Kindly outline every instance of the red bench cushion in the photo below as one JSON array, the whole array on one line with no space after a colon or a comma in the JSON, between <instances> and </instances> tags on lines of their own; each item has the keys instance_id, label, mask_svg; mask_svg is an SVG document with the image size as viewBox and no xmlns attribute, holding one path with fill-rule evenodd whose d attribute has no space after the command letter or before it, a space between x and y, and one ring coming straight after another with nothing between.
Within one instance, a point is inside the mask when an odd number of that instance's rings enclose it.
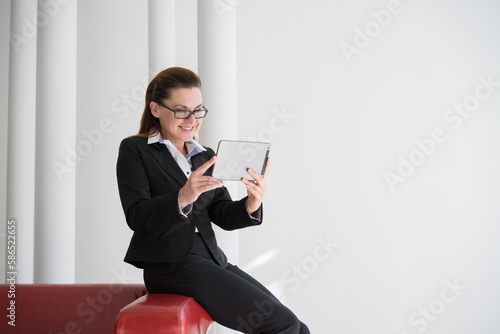
<instances>
[{"instance_id":1,"label":"red bench cushion","mask_svg":"<svg viewBox=\"0 0 500 334\"><path fill-rule=\"evenodd\" d=\"M134 334L145 333L152 334L167 333L190 334L205 334L212 321L210 316L193 298L178 295L166 294L150 294L141 297L132 303L123 308L119 313L114 332L116 334Z\"/></svg>"}]
</instances>

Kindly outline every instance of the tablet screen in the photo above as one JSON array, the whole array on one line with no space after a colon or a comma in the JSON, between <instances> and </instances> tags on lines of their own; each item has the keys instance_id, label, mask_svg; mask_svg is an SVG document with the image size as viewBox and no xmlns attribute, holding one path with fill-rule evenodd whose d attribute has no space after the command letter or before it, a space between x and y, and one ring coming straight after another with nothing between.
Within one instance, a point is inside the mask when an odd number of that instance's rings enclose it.
<instances>
[{"instance_id":1,"label":"tablet screen","mask_svg":"<svg viewBox=\"0 0 500 334\"><path fill-rule=\"evenodd\" d=\"M235 141L229 140L221 140L218 145L217 152L217 157L212 176L220 180L235 180L239 181L242 177L251 180L255 180L247 171L247 167L263 175L268 155L270 150L271 144L267 142Z\"/></svg>"}]
</instances>

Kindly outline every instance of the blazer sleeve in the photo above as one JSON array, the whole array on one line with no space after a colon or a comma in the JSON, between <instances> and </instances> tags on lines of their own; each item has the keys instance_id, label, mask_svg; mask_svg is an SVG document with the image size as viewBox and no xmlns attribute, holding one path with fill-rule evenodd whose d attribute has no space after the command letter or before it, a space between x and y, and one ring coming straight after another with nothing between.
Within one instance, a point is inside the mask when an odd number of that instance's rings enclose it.
<instances>
[{"instance_id":1,"label":"blazer sleeve","mask_svg":"<svg viewBox=\"0 0 500 334\"><path fill-rule=\"evenodd\" d=\"M226 187L222 187L214 190L215 194L212 203L209 207L209 217L212 222L225 230L233 230L253 226L260 225L263 218L263 205L259 208L260 212L260 219L252 219L247 210L246 207L247 196L238 201L233 201Z\"/></svg>"},{"instance_id":2,"label":"blazer sleeve","mask_svg":"<svg viewBox=\"0 0 500 334\"><path fill-rule=\"evenodd\" d=\"M247 227L260 225L262 223L263 211L263 204L260 208L261 212L261 216L260 220L252 219L249 214L246 208L246 204L247 196L238 201L232 201L226 188L225 187L220 190L216 190L217 193L214 199L213 205L210 206L209 211L209 215L212 222L225 230L233 230Z\"/></svg>"},{"instance_id":3,"label":"blazer sleeve","mask_svg":"<svg viewBox=\"0 0 500 334\"><path fill-rule=\"evenodd\" d=\"M117 164L117 178L120 197L128 226L135 232L147 232L160 229L172 224L186 222L187 218L181 215L178 210L178 188L168 190L161 195L151 197L150 182L152 182L153 175L149 175L146 169L148 154L141 146L137 138L131 137L123 140L120 146Z\"/></svg>"}]
</instances>

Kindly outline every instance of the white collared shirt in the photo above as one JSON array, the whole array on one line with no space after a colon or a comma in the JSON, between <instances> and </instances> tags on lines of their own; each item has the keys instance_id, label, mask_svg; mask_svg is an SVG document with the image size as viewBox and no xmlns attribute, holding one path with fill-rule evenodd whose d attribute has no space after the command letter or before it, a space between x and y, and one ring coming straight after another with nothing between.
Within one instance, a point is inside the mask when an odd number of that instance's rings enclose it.
<instances>
[{"instance_id":1,"label":"white collared shirt","mask_svg":"<svg viewBox=\"0 0 500 334\"><path fill-rule=\"evenodd\" d=\"M201 145L193 139L185 143L188 153L186 157L174 146L170 140L165 140L162 138L160 132L156 135L148 138L148 144L158 143L165 144L167 148L178 165L186 176L188 178L191 176L192 168L191 157L201 152L206 151L206 149ZM180 203L178 199L179 213L185 217L191 212L192 208L192 204L187 205L184 210L180 207ZM195 232L198 232L197 227Z\"/></svg>"},{"instance_id":2,"label":"white collared shirt","mask_svg":"<svg viewBox=\"0 0 500 334\"><path fill-rule=\"evenodd\" d=\"M192 171L191 157L201 152L206 151L206 149L201 145L193 139L185 143L188 153L186 157L174 146L170 140L165 140L162 138L160 132L156 136L148 138L148 144L157 143L157 142L165 144L172 156L188 179Z\"/></svg>"}]
</instances>

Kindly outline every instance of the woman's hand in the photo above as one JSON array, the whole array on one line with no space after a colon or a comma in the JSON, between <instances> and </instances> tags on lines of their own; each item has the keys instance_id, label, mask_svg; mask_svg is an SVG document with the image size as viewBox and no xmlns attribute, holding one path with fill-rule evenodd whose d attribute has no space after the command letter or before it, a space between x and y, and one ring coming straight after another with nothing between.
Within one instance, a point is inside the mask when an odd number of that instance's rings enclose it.
<instances>
[{"instance_id":1,"label":"woman's hand","mask_svg":"<svg viewBox=\"0 0 500 334\"><path fill-rule=\"evenodd\" d=\"M219 180L210 176L204 176L203 174L214 164L216 160L216 155L202 165L192 173L185 185L180 189L179 194L179 203L182 210L188 205L196 201L202 193L222 187L223 183Z\"/></svg>"},{"instance_id":2,"label":"woman's hand","mask_svg":"<svg viewBox=\"0 0 500 334\"><path fill-rule=\"evenodd\" d=\"M242 178L242 182L246 185L248 198L246 202L246 206L248 213L252 214L259 209L264 198L266 191L266 186L267 178L269 171L270 162L270 158L268 158L266 164L265 170L263 176L248 168L248 172L256 181L250 181L246 179Z\"/></svg>"}]
</instances>

